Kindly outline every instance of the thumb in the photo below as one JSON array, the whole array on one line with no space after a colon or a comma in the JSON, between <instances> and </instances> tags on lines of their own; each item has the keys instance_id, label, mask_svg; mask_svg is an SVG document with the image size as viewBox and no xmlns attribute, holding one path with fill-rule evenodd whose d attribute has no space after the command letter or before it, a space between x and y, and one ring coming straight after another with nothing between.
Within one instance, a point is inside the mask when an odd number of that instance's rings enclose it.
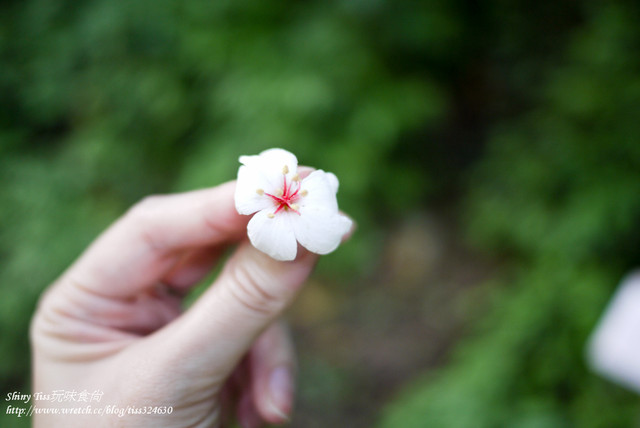
<instances>
[{"instance_id":1,"label":"thumb","mask_svg":"<svg viewBox=\"0 0 640 428\"><path fill-rule=\"evenodd\" d=\"M199 377L208 374L223 379L231 373L236 365L262 331L290 305L315 265L319 256L300 248L298 256L294 261L284 262L275 260L251 246L248 242L243 242L227 262L221 274L213 284L183 316L170 325L163 333L169 335L160 342L175 344L172 349L181 366L185 369L193 369Z\"/></svg>"}]
</instances>

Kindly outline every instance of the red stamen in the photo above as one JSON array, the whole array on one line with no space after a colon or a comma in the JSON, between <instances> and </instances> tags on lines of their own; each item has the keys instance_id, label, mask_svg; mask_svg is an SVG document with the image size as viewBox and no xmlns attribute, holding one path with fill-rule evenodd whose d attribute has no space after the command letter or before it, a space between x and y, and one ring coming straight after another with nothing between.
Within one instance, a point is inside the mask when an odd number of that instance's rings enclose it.
<instances>
[{"instance_id":1,"label":"red stamen","mask_svg":"<svg viewBox=\"0 0 640 428\"><path fill-rule=\"evenodd\" d=\"M292 211L299 215L301 215L301 214L298 210L294 209L289 205L288 208Z\"/></svg>"},{"instance_id":2,"label":"red stamen","mask_svg":"<svg viewBox=\"0 0 640 428\"><path fill-rule=\"evenodd\" d=\"M295 191L291 194L289 194L293 186L287 186L286 173L284 179L283 191L282 196L278 196L268 193L264 192L264 194L270 197L279 205L273 214L276 214L283 209L289 209L299 215L301 215L299 211L292 208L292 206L301 187L300 181L297 181L297 187Z\"/></svg>"},{"instance_id":3,"label":"red stamen","mask_svg":"<svg viewBox=\"0 0 640 428\"><path fill-rule=\"evenodd\" d=\"M286 200L281 197L276 196L265 192L264 194L270 197L276 201L277 202L281 204L286 204L288 203L287 200Z\"/></svg>"},{"instance_id":4,"label":"red stamen","mask_svg":"<svg viewBox=\"0 0 640 428\"><path fill-rule=\"evenodd\" d=\"M290 195L290 198L292 198L297 195L299 191L301 186L299 180L297 183L298 185L296 191L294 193Z\"/></svg>"}]
</instances>

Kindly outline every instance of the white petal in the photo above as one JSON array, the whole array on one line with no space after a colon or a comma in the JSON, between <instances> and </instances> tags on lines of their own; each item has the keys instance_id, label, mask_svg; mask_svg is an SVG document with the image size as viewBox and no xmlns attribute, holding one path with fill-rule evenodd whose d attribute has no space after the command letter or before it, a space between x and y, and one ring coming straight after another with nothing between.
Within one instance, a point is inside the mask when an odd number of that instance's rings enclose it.
<instances>
[{"instance_id":1,"label":"white petal","mask_svg":"<svg viewBox=\"0 0 640 428\"><path fill-rule=\"evenodd\" d=\"M272 206L273 202L271 198L263 194L259 195L259 190L270 192L267 187L271 185L257 170L244 166L239 167L234 199L236 208L239 214L243 214L247 215Z\"/></svg>"},{"instance_id":2,"label":"white petal","mask_svg":"<svg viewBox=\"0 0 640 428\"><path fill-rule=\"evenodd\" d=\"M306 195L297 199L295 203L302 207L324 208L330 212L337 212L338 208L335 188L337 191L337 178L333 174L325 172L321 170L315 170L301 182L301 191L306 191Z\"/></svg>"},{"instance_id":3,"label":"white petal","mask_svg":"<svg viewBox=\"0 0 640 428\"><path fill-rule=\"evenodd\" d=\"M239 159L242 164L249 166L254 163L266 161L278 163L282 165L286 164L291 168L297 168L297 159L295 155L283 149L277 148L273 148L262 151L259 155L247 156L241 156Z\"/></svg>"},{"instance_id":4,"label":"white petal","mask_svg":"<svg viewBox=\"0 0 640 428\"><path fill-rule=\"evenodd\" d=\"M326 172L325 175L334 193L337 193L339 186L339 182L338 178L334 174L330 172Z\"/></svg>"},{"instance_id":5,"label":"white petal","mask_svg":"<svg viewBox=\"0 0 640 428\"><path fill-rule=\"evenodd\" d=\"M610 302L595 331L592 335L589 346L589 362L596 371L613 381L640 392L640 343L640 296L640 272L636 272L625 279Z\"/></svg>"},{"instance_id":6,"label":"white petal","mask_svg":"<svg viewBox=\"0 0 640 428\"><path fill-rule=\"evenodd\" d=\"M295 237L301 245L310 251L319 254L327 254L335 250L339 245L343 237L350 229L352 225L352 221L347 217L340 214L336 211L320 207L313 207L300 207L300 215L296 218L292 218L291 222L295 233Z\"/></svg>"},{"instance_id":7,"label":"white petal","mask_svg":"<svg viewBox=\"0 0 640 428\"><path fill-rule=\"evenodd\" d=\"M290 217L293 213L281 212L277 213L272 219L267 216L275 210L269 208L258 212L253 217L249 222L247 228L248 232L248 236L253 246L277 260L284 261L294 260L297 252L297 244L293 229L290 223ZM293 215L298 216L294 212Z\"/></svg>"},{"instance_id":8,"label":"white petal","mask_svg":"<svg viewBox=\"0 0 640 428\"><path fill-rule=\"evenodd\" d=\"M262 175L262 181L269 183L266 187L265 191L271 193L282 187L284 183L283 172L286 166L287 173L286 176L288 181L297 173L297 157L284 149L274 148L263 151L259 155L249 156L240 156L239 161L250 169L256 174Z\"/></svg>"}]
</instances>

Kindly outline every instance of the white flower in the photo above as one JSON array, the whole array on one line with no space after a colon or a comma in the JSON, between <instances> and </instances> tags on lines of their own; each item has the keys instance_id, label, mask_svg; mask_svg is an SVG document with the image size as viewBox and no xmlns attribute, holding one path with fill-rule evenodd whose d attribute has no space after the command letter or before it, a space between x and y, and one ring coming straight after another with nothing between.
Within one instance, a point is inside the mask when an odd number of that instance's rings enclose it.
<instances>
[{"instance_id":1,"label":"white flower","mask_svg":"<svg viewBox=\"0 0 640 428\"><path fill-rule=\"evenodd\" d=\"M254 156L242 156L238 159L243 165L239 167L235 197L236 210L241 214L248 215L255 213L247 227L249 240L256 248L277 260L293 260L297 252L297 241L309 251L319 254L328 254L337 248L344 234L351 228L352 220L339 213L336 195L339 183L336 175L320 170L316 170L301 180L297 172L297 157L286 150L273 148Z\"/></svg>"}]
</instances>

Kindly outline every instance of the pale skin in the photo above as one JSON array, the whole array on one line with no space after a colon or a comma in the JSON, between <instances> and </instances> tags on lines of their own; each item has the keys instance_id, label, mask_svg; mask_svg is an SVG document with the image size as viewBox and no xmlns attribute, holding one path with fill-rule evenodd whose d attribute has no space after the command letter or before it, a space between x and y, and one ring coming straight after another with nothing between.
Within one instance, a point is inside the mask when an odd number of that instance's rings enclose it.
<instances>
[{"instance_id":1,"label":"pale skin","mask_svg":"<svg viewBox=\"0 0 640 428\"><path fill-rule=\"evenodd\" d=\"M291 415L294 396L295 356L287 331L279 317L292 302L317 261L317 256L300 248L298 257L290 262L276 261L252 247L246 240L247 216L237 215L233 199L235 181L214 188L173 195L149 197L135 206L103 233L42 296L31 324L31 339L33 351L33 392L50 393L54 390L104 392L100 401L91 403L94 409L112 404L121 409L131 406L139 407L172 406L171 415L33 415L33 427L221 427L235 418L245 427L259 427L265 422L278 424L285 423ZM209 273L223 251L234 243L238 245L213 283L186 312L181 309L182 296ZM37 402L38 407L73 407L74 402L54 403ZM87 403L74 403L83 408Z\"/></svg>"}]
</instances>

